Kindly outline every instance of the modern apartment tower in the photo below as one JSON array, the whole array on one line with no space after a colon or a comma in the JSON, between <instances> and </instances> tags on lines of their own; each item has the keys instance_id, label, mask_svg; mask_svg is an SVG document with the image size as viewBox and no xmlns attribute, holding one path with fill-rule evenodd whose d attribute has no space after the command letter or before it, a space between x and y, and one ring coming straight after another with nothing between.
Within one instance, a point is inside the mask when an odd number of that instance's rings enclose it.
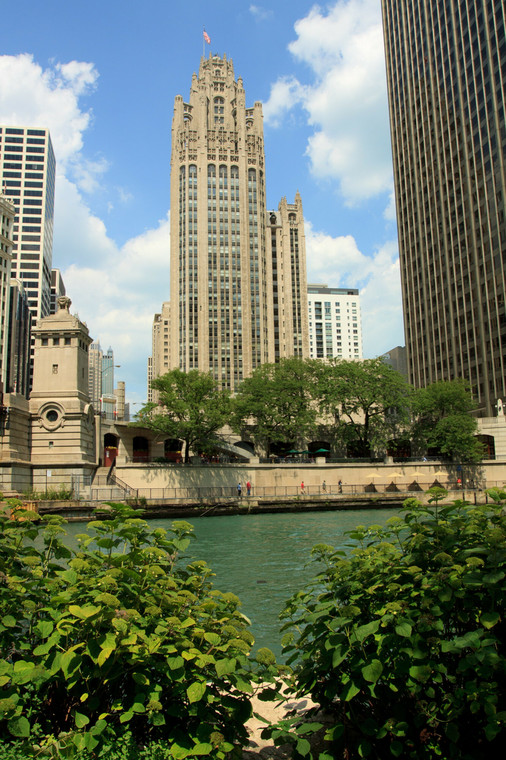
<instances>
[{"instance_id":1,"label":"modern apartment tower","mask_svg":"<svg viewBox=\"0 0 506 760\"><path fill-rule=\"evenodd\" d=\"M308 332L305 302L306 286L305 245L301 199L297 193L294 205L282 200L277 211L267 212L262 106L259 102L247 109L242 78L235 80L232 60L211 54L208 59L202 57L198 76L193 74L189 103L176 96L172 128L171 183L171 344L169 353L172 367L210 371L219 383L232 391L260 364L288 356L308 354Z\"/></svg>"},{"instance_id":2,"label":"modern apartment tower","mask_svg":"<svg viewBox=\"0 0 506 760\"><path fill-rule=\"evenodd\" d=\"M382 0L389 100L408 367L411 381L418 387L437 381L463 377L470 381L479 415L493 416L498 399L506 398L505 370L506 366L506 206L506 37L504 0Z\"/></svg>"},{"instance_id":3,"label":"modern apartment tower","mask_svg":"<svg viewBox=\"0 0 506 760\"><path fill-rule=\"evenodd\" d=\"M362 360L363 356L362 347L362 331L359 289L331 288L326 285L309 284L307 290L307 296L309 319L309 337L310 345L309 352L310 358L324 359L329 360L335 358L349 360Z\"/></svg>"},{"instance_id":4,"label":"modern apartment tower","mask_svg":"<svg viewBox=\"0 0 506 760\"><path fill-rule=\"evenodd\" d=\"M55 179L55 159L49 131L45 129L22 127L0 126L0 181L4 194L16 206L16 215L13 232L13 245L12 276L21 281L27 293L30 309L35 320L47 316L50 311Z\"/></svg>"}]
</instances>

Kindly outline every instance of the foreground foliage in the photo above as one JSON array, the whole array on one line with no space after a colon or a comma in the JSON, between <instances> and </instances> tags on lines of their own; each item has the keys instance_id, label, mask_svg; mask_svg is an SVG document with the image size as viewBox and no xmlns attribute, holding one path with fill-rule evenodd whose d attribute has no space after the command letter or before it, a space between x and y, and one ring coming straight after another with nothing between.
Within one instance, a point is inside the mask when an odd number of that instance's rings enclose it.
<instances>
[{"instance_id":1,"label":"foreground foliage","mask_svg":"<svg viewBox=\"0 0 506 760\"><path fill-rule=\"evenodd\" d=\"M195 757L224 758L246 742L245 723L251 715L250 698L255 680L270 680L276 671L271 651L258 651L255 674L248 656L252 643L246 618L240 613L238 597L212 589L211 571L204 562L183 563L179 554L187 549L193 528L186 522L175 522L171 532L151 528L128 507L112 504L110 519L93 521L79 538L80 548L74 552L62 543L63 528L60 519L52 516L40 522L35 512L18 511L13 521L0 513L0 736L3 758L44 756L67 757L191 758Z\"/></svg>"},{"instance_id":2,"label":"foreground foliage","mask_svg":"<svg viewBox=\"0 0 506 760\"><path fill-rule=\"evenodd\" d=\"M328 749L318 756L323 760L335 758L456 758L474 760L499 756L504 745L506 714L506 519L502 512L506 492L489 492L497 504L475 507L460 501L442 507L443 489L437 489L428 508L411 498L405 505L403 516L391 518L386 526L359 527L349 535L347 550L335 551L325 544L313 548L315 558L324 568L310 585L291 599L284 613L287 629L296 626L298 634L285 634L284 647L295 667L291 688L300 696L308 694L326 710L331 722L326 731ZM298 726L286 721L270 731L278 743L293 741L296 757L311 755L309 736L322 725L308 722Z\"/></svg>"}]
</instances>

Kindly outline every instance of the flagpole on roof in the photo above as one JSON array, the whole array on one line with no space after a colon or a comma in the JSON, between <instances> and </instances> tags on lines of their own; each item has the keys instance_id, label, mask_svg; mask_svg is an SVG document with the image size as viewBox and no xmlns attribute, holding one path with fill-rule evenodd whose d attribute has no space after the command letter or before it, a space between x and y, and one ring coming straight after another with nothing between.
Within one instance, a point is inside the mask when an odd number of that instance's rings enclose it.
<instances>
[{"instance_id":1,"label":"flagpole on roof","mask_svg":"<svg viewBox=\"0 0 506 760\"><path fill-rule=\"evenodd\" d=\"M203 28L203 57L205 57L205 43L206 43L210 45L211 41L211 40L205 29L205 25Z\"/></svg>"}]
</instances>

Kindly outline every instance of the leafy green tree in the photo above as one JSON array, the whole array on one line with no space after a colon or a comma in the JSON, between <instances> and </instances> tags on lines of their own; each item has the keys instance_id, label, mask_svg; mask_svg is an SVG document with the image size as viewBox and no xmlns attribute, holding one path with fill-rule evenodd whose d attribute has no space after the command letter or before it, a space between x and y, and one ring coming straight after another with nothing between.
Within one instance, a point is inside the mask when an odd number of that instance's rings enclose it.
<instances>
[{"instance_id":1,"label":"leafy green tree","mask_svg":"<svg viewBox=\"0 0 506 760\"><path fill-rule=\"evenodd\" d=\"M387 441L403 431L408 423L412 389L403 376L380 359L376 358L359 361L338 360L321 366L318 374L316 390L322 412L330 419L329 431L339 445L359 456L370 456L372 451L385 449Z\"/></svg>"},{"instance_id":2,"label":"leafy green tree","mask_svg":"<svg viewBox=\"0 0 506 760\"><path fill-rule=\"evenodd\" d=\"M418 446L425 449L435 449L443 455L462 461L479 461L483 456L483 447L476 437L477 421L470 413L475 406L467 382L461 379L451 381L439 381L415 392L413 408L414 416L413 437Z\"/></svg>"},{"instance_id":3,"label":"leafy green tree","mask_svg":"<svg viewBox=\"0 0 506 760\"><path fill-rule=\"evenodd\" d=\"M220 389L210 373L204 373L197 370L191 370L186 373L177 368L151 381L151 387L158 392L158 403L151 402L143 406L136 415L136 423L141 425L166 437L182 440L185 444L185 462L189 461L190 451L205 451L212 450L219 439L217 433L229 420L232 407L232 402L228 391Z\"/></svg>"},{"instance_id":4,"label":"leafy green tree","mask_svg":"<svg viewBox=\"0 0 506 760\"><path fill-rule=\"evenodd\" d=\"M270 443L300 445L312 436L316 428L317 409L312 395L312 366L310 362L295 357L282 359L279 363L262 365L241 383L235 401L235 409L233 426L239 432L249 424L252 438L267 450Z\"/></svg>"},{"instance_id":5,"label":"leafy green tree","mask_svg":"<svg viewBox=\"0 0 506 760\"><path fill-rule=\"evenodd\" d=\"M130 508L111 504L108 519L90 522L75 551L64 544L62 518L51 516L40 521L36 513L19 510L14 521L0 513L0 755L17 760L30 757L129 758L175 759L202 757L224 760L248 741L245 723L251 715L250 697L257 680L272 680L277 671L271 650L259 650L254 660L248 656L253 642L236 596L213 589L210 568L202 561L185 562L184 554L192 535L192 526L182 521L173 523L172 530L153 529Z\"/></svg>"},{"instance_id":6,"label":"leafy green tree","mask_svg":"<svg viewBox=\"0 0 506 760\"><path fill-rule=\"evenodd\" d=\"M423 506L414 499L407 500L403 516L391 518L387 526L358 527L349 534L349 544L339 552L323 544L312 549L317 565L315 580L289 600L284 612L285 624L284 650L295 670L289 687L299 696L308 695L327 712L325 751L319 755L320 760L341 757L386 759L431 760L435 757L476 760L502 756L506 734L506 517L501 509L506 499L506 492L489 492L498 504L475 506L457 500L451 505L439 503L444 495L441 488L431 494L432 505ZM298 757L310 756L310 736L323 727L309 715L303 724L285 720L270 731L278 743L293 742Z\"/></svg>"}]
</instances>

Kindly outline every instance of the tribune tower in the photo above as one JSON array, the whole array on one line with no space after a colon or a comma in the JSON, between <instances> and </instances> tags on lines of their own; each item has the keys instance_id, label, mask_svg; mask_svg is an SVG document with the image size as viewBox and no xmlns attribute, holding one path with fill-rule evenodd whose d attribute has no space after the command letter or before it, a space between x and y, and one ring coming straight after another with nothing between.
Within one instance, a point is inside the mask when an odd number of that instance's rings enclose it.
<instances>
[{"instance_id":1,"label":"tribune tower","mask_svg":"<svg viewBox=\"0 0 506 760\"><path fill-rule=\"evenodd\" d=\"M301 198L297 193L294 205L282 200L276 212L267 212L262 106L259 102L247 109L242 78L235 80L232 60L212 54L201 59L199 75L194 74L188 104L179 95L175 99L172 133L171 179L171 304L170 367L210 371L219 383L232 391L260 364L275 361L284 356L308 356L305 244Z\"/></svg>"}]
</instances>

